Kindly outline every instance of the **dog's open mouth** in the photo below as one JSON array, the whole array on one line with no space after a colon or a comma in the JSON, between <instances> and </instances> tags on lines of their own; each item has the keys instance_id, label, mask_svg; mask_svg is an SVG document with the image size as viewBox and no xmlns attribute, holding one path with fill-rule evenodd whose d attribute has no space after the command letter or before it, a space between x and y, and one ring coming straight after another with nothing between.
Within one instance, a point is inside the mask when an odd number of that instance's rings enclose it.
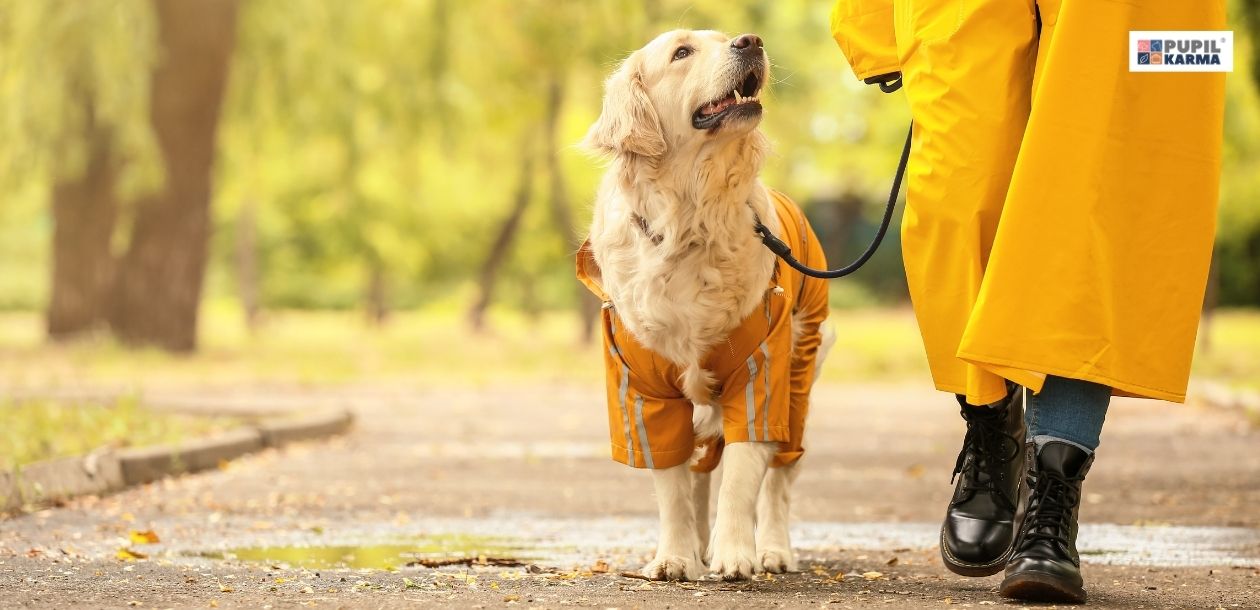
<instances>
[{"instance_id":1,"label":"dog's open mouth","mask_svg":"<svg viewBox=\"0 0 1260 610\"><path fill-rule=\"evenodd\" d=\"M753 116L758 114L763 110L758 96L763 80L760 68L751 69L734 89L726 96L706 104L697 109L693 115L692 120L693 127L697 129L713 129L719 127L728 116Z\"/></svg>"}]
</instances>

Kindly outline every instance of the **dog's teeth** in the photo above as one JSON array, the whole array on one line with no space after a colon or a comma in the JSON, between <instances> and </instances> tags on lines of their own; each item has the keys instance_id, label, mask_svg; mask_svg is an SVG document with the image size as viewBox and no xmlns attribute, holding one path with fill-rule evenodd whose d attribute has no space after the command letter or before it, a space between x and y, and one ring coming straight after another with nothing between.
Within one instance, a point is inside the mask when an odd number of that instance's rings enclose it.
<instances>
[{"instance_id":1,"label":"dog's teeth","mask_svg":"<svg viewBox=\"0 0 1260 610\"><path fill-rule=\"evenodd\" d=\"M742 103L743 99L738 90L733 90L733 94L735 98L737 104Z\"/></svg>"}]
</instances>

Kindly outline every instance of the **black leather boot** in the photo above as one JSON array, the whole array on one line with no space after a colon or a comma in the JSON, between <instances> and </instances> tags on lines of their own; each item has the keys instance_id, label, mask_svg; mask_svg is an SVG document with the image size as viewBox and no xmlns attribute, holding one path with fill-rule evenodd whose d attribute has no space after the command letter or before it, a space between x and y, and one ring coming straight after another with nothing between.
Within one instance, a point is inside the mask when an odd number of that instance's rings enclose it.
<instances>
[{"instance_id":1,"label":"black leather boot","mask_svg":"<svg viewBox=\"0 0 1260 610\"><path fill-rule=\"evenodd\" d=\"M1021 600L1066 603L1084 603L1086 599L1076 544L1082 483L1093 461L1093 454L1069 443L1049 440L1038 449L1030 441L1027 455L1031 465L1028 476L1029 497L1018 540L999 590L1002 596Z\"/></svg>"},{"instance_id":2,"label":"black leather boot","mask_svg":"<svg viewBox=\"0 0 1260 610\"><path fill-rule=\"evenodd\" d=\"M1022 401L1023 388L1010 384L1011 391L1000 406L978 407L970 406L959 396L963 417L967 422L967 431L954 471L957 484L942 527L940 545L943 562L950 571L965 576L988 576L1000 572L1006 564L1017 531L1016 518L1019 487L1024 467L1023 445L1025 434Z\"/></svg>"}]
</instances>

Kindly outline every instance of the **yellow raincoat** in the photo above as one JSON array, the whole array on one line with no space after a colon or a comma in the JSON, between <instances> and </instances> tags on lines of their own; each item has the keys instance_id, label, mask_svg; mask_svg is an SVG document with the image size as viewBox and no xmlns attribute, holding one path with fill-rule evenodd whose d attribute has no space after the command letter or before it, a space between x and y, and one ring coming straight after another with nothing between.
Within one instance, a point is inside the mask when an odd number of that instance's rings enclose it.
<instances>
[{"instance_id":1,"label":"yellow raincoat","mask_svg":"<svg viewBox=\"0 0 1260 610\"><path fill-rule=\"evenodd\" d=\"M1222 30L1225 22L1224 0L1139 0L1125 3L1089 0L838 0L832 14L832 33L860 79L900 71L915 124L902 238L907 278L936 386L981 405L1002 398L1005 378L1039 391L1047 374L1110 385L1117 394L1183 401L1214 236L1222 138L1224 73L1129 73L1130 30Z\"/></svg>"}]
</instances>

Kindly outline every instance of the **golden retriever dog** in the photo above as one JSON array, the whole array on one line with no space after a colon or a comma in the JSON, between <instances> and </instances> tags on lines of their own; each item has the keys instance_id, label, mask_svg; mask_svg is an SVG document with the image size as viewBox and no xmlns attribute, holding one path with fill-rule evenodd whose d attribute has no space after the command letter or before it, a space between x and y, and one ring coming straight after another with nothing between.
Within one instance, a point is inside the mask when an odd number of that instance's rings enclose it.
<instances>
[{"instance_id":1,"label":"golden retriever dog","mask_svg":"<svg viewBox=\"0 0 1260 610\"><path fill-rule=\"evenodd\" d=\"M606 81L603 108L583 143L610 161L597 195L588 244L579 253L579 275L605 302L604 318L609 384L609 409L614 458L630 465L652 469L661 525L658 549L642 574L651 579L701 579L710 571L727 580L749 579L756 573L796 570L788 526L791 483L799 471L800 439L810 389L831 340L826 327L826 282L790 275L752 230L759 221L777 235L794 234L815 253L810 263L821 263L821 252L799 209L757 179L769 144L758 129L763 111L760 96L770 74L762 39L748 33L732 38L715 31L666 32L629 56ZM709 473L722 459L723 471L712 530L709 521ZM760 335L749 338L748 326L760 324ZM713 362L735 362L724 370Z\"/></svg>"}]
</instances>

